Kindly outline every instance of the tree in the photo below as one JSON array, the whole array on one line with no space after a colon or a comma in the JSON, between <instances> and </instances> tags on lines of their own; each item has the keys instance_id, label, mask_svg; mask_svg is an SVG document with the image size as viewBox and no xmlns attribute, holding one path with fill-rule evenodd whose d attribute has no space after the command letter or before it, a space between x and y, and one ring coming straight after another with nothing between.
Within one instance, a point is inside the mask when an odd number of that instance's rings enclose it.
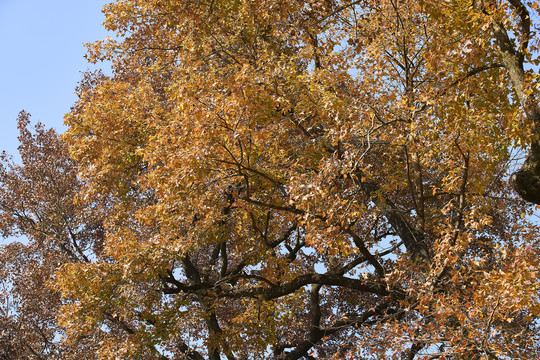
<instances>
[{"instance_id":1,"label":"tree","mask_svg":"<svg viewBox=\"0 0 540 360\"><path fill-rule=\"evenodd\" d=\"M88 261L64 261L51 286L63 296L58 322L65 330L67 345L75 346L92 334L99 334L99 358L192 359L370 359L529 359L539 357L539 229L534 217L538 183L538 79L533 67L538 65L538 2L513 0L476 1L386 0L243 1L127 0L106 5L106 27L118 36L89 46L89 61L112 60L112 76L87 74L78 91L79 99L65 119L69 129L64 137L80 175L74 203L104 219L103 249Z\"/></svg>"},{"instance_id":2,"label":"tree","mask_svg":"<svg viewBox=\"0 0 540 360\"><path fill-rule=\"evenodd\" d=\"M22 236L26 238L19 242L12 242L0 248L0 330L0 359L92 359L99 340L99 332L89 334L74 347L66 347L61 341L66 332L56 322L56 314L62 302L58 293L51 290L46 284L51 281L60 265L71 262L87 262L89 256L100 257L104 231L101 218L90 208L73 202L82 185L77 178L77 167L70 158L66 147L54 130L45 130L41 124L36 125L34 134L28 128L30 122L28 113L21 112L18 121L21 163L16 165L6 153L2 154L0 168L0 230L3 237Z\"/></svg>"}]
</instances>

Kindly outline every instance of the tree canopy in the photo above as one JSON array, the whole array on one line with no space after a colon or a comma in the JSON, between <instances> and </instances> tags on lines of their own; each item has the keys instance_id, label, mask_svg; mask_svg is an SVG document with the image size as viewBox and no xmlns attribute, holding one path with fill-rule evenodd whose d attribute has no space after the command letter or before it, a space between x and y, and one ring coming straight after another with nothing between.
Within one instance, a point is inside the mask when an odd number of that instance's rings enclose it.
<instances>
[{"instance_id":1,"label":"tree canopy","mask_svg":"<svg viewBox=\"0 0 540 360\"><path fill-rule=\"evenodd\" d=\"M29 241L0 247L0 272L4 289L0 305L0 358L77 359L450 359L531 359L540 357L540 230L535 211L540 202L540 119L538 71L540 3L535 0L348 0L123 0L105 6L106 26L116 36L87 45L89 62L112 61L113 74L87 73L77 89L78 100L64 119L69 130L61 136L38 125L32 133L27 113L19 118L22 164L15 164L4 154L0 171L0 229L3 236L26 235Z\"/></svg>"}]
</instances>

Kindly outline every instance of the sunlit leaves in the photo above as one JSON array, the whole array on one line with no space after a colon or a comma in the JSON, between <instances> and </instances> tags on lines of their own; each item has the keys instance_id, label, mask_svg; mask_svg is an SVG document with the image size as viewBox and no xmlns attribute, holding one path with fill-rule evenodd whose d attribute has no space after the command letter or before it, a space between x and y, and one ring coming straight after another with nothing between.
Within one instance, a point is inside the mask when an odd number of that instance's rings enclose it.
<instances>
[{"instance_id":1,"label":"sunlit leaves","mask_svg":"<svg viewBox=\"0 0 540 360\"><path fill-rule=\"evenodd\" d=\"M507 180L520 162L519 156L535 138L535 123L530 110L538 90L532 71L521 76L528 83L519 89L496 39L495 23L516 37L514 46L524 48L523 20L511 2L429 1L147 1L118 1L107 6L105 26L119 38L89 45L89 60L109 59L114 63L112 76L87 75L78 90L79 100L65 118L69 129L64 136L79 172L69 204L103 218L106 231L98 257L61 266L51 286L62 294L65 303L59 321L66 328L67 342L74 346L91 334L99 334L100 358L174 357L203 358L298 358L309 355L324 358L451 357L456 358L537 357L538 339L528 336L537 331L538 302L538 230L532 218L533 210L516 196ZM538 54L534 40L523 59L534 65ZM58 223L58 212L49 212L43 226ZM14 217L2 222L6 232L14 230Z\"/></svg>"}]
</instances>

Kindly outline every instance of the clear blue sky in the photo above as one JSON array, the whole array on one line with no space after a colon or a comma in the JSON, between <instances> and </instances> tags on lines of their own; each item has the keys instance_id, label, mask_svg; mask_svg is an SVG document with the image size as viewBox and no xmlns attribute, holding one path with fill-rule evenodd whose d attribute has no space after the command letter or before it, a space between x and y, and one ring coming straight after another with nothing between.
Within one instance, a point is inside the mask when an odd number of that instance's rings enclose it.
<instances>
[{"instance_id":1,"label":"clear blue sky","mask_svg":"<svg viewBox=\"0 0 540 360\"><path fill-rule=\"evenodd\" d=\"M85 49L83 44L104 38L109 35L102 26L105 17L101 12L103 5L112 1L102 0L0 0L0 43L1 47L0 66L0 151L5 150L14 155L17 150L17 138L16 119L19 112L23 109L31 113L33 123L39 121L60 132L64 132L63 116L75 101L74 89L81 78L81 71L97 68L84 60Z\"/></svg>"}]
</instances>

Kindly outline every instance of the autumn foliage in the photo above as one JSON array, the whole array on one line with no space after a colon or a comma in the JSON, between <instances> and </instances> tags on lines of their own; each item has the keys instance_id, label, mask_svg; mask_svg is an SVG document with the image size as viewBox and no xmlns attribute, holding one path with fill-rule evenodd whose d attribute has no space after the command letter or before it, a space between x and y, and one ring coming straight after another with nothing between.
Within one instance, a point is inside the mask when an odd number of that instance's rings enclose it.
<instances>
[{"instance_id":1,"label":"autumn foliage","mask_svg":"<svg viewBox=\"0 0 540 360\"><path fill-rule=\"evenodd\" d=\"M106 26L116 36L88 45L88 61L112 60L113 74L87 73L77 89L79 99L64 119L69 130L61 137L39 126L31 133L26 113L19 118L22 164L15 164L4 154L0 176L0 229L4 236L25 235L28 241L1 247L0 359L38 358L109 359L531 359L540 358L540 232L535 205L540 203L540 109L538 105L539 2L522 0L376 0L347 1L187 0L124 0L105 6Z\"/></svg>"}]
</instances>

